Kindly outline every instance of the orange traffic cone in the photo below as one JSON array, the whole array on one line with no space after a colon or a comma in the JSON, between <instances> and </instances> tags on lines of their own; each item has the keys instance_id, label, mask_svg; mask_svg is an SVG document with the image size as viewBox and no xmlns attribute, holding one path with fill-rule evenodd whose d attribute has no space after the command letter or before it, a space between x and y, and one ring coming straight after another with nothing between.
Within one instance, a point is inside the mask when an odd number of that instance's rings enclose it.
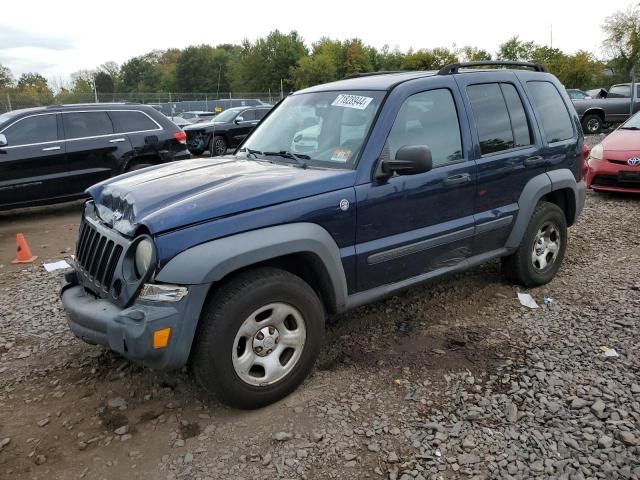
<instances>
[{"instance_id":1,"label":"orange traffic cone","mask_svg":"<svg viewBox=\"0 0 640 480\"><path fill-rule=\"evenodd\" d=\"M17 251L16 258L10 263L15 264L24 263L28 263L32 262L37 259L37 256L32 255L32 253L22 233L18 233L16 238L17 246Z\"/></svg>"}]
</instances>

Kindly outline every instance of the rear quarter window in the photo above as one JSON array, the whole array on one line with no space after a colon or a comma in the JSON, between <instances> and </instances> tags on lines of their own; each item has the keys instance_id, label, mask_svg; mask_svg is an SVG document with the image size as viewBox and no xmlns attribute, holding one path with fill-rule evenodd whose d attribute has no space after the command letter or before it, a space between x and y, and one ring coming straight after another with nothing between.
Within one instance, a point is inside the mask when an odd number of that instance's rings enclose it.
<instances>
[{"instance_id":1,"label":"rear quarter window","mask_svg":"<svg viewBox=\"0 0 640 480\"><path fill-rule=\"evenodd\" d=\"M534 107L540 119L546 140L550 143L561 141L573 138L574 132L571 119L569 113L559 92L552 83L545 81L529 81L527 84L531 93Z\"/></svg>"},{"instance_id":2,"label":"rear quarter window","mask_svg":"<svg viewBox=\"0 0 640 480\"><path fill-rule=\"evenodd\" d=\"M158 130L158 125L146 115L144 113L136 111L110 111L109 114L113 122L115 133L121 133L154 130Z\"/></svg>"}]
</instances>

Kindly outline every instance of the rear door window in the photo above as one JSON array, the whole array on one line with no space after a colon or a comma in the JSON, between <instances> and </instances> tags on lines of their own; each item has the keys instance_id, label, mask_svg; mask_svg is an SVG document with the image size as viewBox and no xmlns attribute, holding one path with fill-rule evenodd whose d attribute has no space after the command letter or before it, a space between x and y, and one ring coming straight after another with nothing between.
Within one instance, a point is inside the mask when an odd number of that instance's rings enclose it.
<instances>
[{"instance_id":1,"label":"rear door window","mask_svg":"<svg viewBox=\"0 0 640 480\"><path fill-rule=\"evenodd\" d=\"M542 124L546 140L550 143L556 142L573 138L574 132L570 116L562 98L553 84L545 81L529 81L527 84L532 96L534 106Z\"/></svg>"},{"instance_id":2,"label":"rear door window","mask_svg":"<svg viewBox=\"0 0 640 480\"><path fill-rule=\"evenodd\" d=\"M66 139L72 139L105 135L114 133L112 122L106 112L70 112L62 115Z\"/></svg>"},{"instance_id":3,"label":"rear door window","mask_svg":"<svg viewBox=\"0 0 640 480\"><path fill-rule=\"evenodd\" d=\"M2 132L7 137L8 146L16 146L41 143L58 140L56 114L46 114L44 115L37 115L25 118L10 126Z\"/></svg>"},{"instance_id":4,"label":"rear door window","mask_svg":"<svg viewBox=\"0 0 640 480\"><path fill-rule=\"evenodd\" d=\"M142 131L157 130L158 126L155 122L142 112L134 111L110 111L109 114L112 120L115 133L138 132Z\"/></svg>"},{"instance_id":5,"label":"rear door window","mask_svg":"<svg viewBox=\"0 0 640 480\"><path fill-rule=\"evenodd\" d=\"M471 85L467 89L478 133L481 151L483 155L510 149L515 147L514 136L505 100L498 83L489 83L487 84Z\"/></svg>"},{"instance_id":6,"label":"rear door window","mask_svg":"<svg viewBox=\"0 0 640 480\"><path fill-rule=\"evenodd\" d=\"M512 84L502 83L500 86L505 99L513 132L514 144L515 148L531 145L531 135L528 121L522 101L516 89Z\"/></svg>"}]
</instances>

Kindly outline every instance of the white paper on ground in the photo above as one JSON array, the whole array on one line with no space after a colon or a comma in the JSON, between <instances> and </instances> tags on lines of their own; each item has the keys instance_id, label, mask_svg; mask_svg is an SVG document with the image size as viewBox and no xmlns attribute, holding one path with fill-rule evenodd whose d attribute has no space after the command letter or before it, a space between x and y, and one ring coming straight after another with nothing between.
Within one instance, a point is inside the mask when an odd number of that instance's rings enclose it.
<instances>
[{"instance_id":1,"label":"white paper on ground","mask_svg":"<svg viewBox=\"0 0 640 480\"><path fill-rule=\"evenodd\" d=\"M68 268L70 268L70 266L65 260L61 260L61 261L50 263L45 263L44 266L47 272L52 272L56 270Z\"/></svg>"},{"instance_id":2,"label":"white paper on ground","mask_svg":"<svg viewBox=\"0 0 640 480\"><path fill-rule=\"evenodd\" d=\"M517 293L520 304L527 307L533 309L539 308L538 304L536 302L530 294L522 293L519 292Z\"/></svg>"},{"instance_id":3,"label":"white paper on ground","mask_svg":"<svg viewBox=\"0 0 640 480\"><path fill-rule=\"evenodd\" d=\"M607 349L604 353L606 357L618 357L619 355L615 349L611 348L609 349Z\"/></svg>"}]
</instances>

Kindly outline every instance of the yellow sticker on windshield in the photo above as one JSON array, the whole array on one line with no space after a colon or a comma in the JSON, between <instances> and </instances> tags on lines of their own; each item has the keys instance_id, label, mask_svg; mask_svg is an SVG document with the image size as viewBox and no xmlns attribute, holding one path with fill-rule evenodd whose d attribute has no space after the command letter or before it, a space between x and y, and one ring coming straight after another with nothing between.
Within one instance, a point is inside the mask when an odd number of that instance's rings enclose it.
<instances>
[{"instance_id":1,"label":"yellow sticker on windshield","mask_svg":"<svg viewBox=\"0 0 640 480\"><path fill-rule=\"evenodd\" d=\"M351 152L351 150L347 149L336 148L334 151L330 160L336 162L346 163L350 156Z\"/></svg>"}]
</instances>

